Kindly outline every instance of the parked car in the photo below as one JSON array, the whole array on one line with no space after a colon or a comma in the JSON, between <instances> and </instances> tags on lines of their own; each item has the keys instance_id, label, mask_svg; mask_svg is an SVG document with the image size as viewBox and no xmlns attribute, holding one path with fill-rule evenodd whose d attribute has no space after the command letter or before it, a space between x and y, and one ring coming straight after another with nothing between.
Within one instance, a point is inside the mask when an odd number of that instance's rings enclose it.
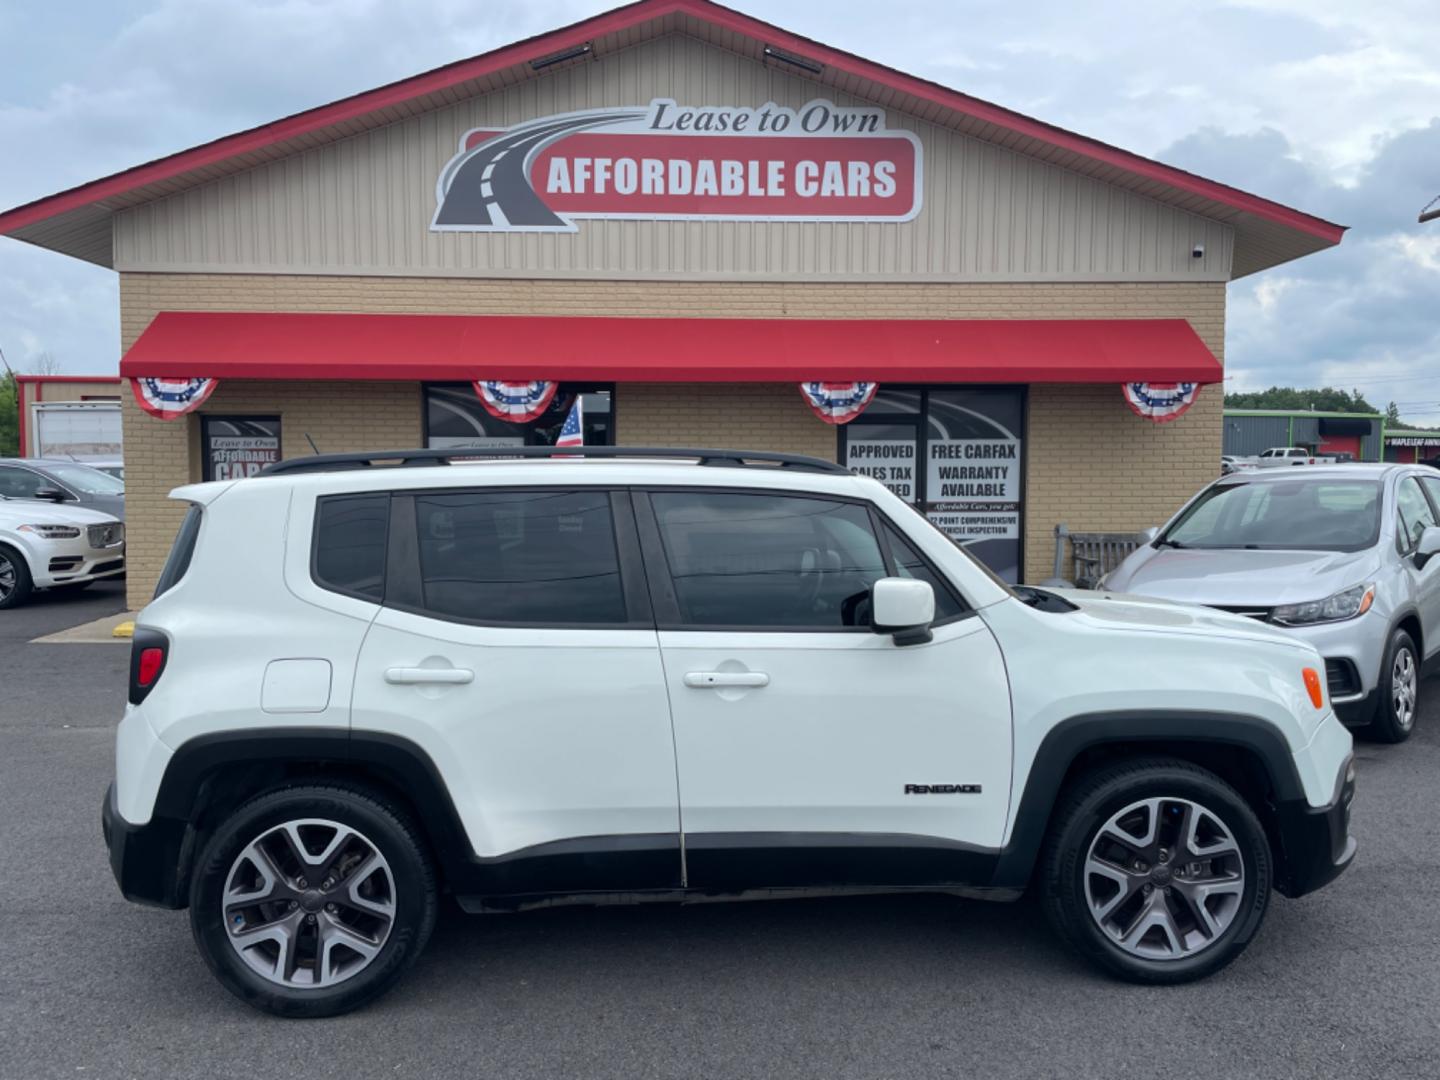
<instances>
[{"instance_id":1,"label":"parked car","mask_svg":"<svg viewBox=\"0 0 1440 1080\"><path fill-rule=\"evenodd\" d=\"M1322 456L1305 447L1278 447L1265 450L1256 458L1256 467L1263 469L1294 466L1336 464L1336 458L1332 456Z\"/></svg>"},{"instance_id":2,"label":"parked car","mask_svg":"<svg viewBox=\"0 0 1440 1080\"><path fill-rule=\"evenodd\" d=\"M461 450L315 456L271 466L255 477L186 486L171 494L190 506L152 600L135 622L129 694L102 820L115 876L127 898L189 911L196 943L222 984L254 1007L294 1017L336 1014L366 1003L395 982L425 945L442 892L473 913L554 905L920 889L1013 900L1034 880L1052 924L1083 955L1117 975L1151 984L1201 978L1235 959L1258 929L1273 889L1295 897L1329 882L1351 862L1352 740L1325 698L1320 655L1305 641L1242 617L1160 602L1007 587L882 485L829 462L777 454L566 447L561 452L616 460L522 460L443 465ZM550 456L552 448L505 448L517 459Z\"/></svg>"},{"instance_id":3,"label":"parked car","mask_svg":"<svg viewBox=\"0 0 1440 1080\"><path fill-rule=\"evenodd\" d=\"M1425 467L1357 463L1292 473L1246 473L1220 479L1202 490L1148 543L1139 548L1099 583L1106 590L1213 606L1280 627L1314 645L1324 655L1329 693L1341 720L1384 742L1408 739L1418 713L1422 666L1440 662L1440 558L1440 474Z\"/></svg>"},{"instance_id":4,"label":"parked car","mask_svg":"<svg viewBox=\"0 0 1440 1080\"><path fill-rule=\"evenodd\" d=\"M1221 475L1228 475L1242 469L1255 467L1257 459L1252 456L1248 457L1237 455L1221 455Z\"/></svg>"},{"instance_id":5,"label":"parked car","mask_svg":"<svg viewBox=\"0 0 1440 1080\"><path fill-rule=\"evenodd\" d=\"M120 480L123 485L124 477L124 465L122 459L110 459L106 460L93 460L83 463L90 467L96 469Z\"/></svg>"},{"instance_id":6,"label":"parked car","mask_svg":"<svg viewBox=\"0 0 1440 1080\"><path fill-rule=\"evenodd\" d=\"M17 500L0 496L0 610L25 604L34 589L82 588L93 581L122 574L125 569L125 525L113 517L78 506L57 506L31 500Z\"/></svg>"},{"instance_id":7,"label":"parked car","mask_svg":"<svg viewBox=\"0 0 1440 1080\"><path fill-rule=\"evenodd\" d=\"M76 462L52 459L10 458L0 460L0 495L16 499L27 499L79 505L124 520L124 484L122 480L92 467Z\"/></svg>"}]
</instances>

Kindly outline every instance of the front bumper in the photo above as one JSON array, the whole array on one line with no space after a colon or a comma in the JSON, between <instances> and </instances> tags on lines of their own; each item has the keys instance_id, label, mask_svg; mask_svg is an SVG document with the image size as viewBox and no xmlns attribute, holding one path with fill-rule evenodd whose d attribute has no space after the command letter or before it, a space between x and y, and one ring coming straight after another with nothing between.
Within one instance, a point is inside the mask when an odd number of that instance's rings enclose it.
<instances>
[{"instance_id":1,"label":"front bumper","mask_svg":"<svg viewBox=\"0 0 1440 1080\"><path fill-rule=\"evenodd\" d=\"M1354 756L1346 758L1339 775L1335 797L1328 806L1312 807L1303 800L1283 802L1276 806L1274 838L1278 847L1279 862L1276 889L1284 895L1293 898L1312 892L1331 882L1350 866L1357 851L1357 841L1348 833L1355 786Z\"/></svg>"},{"instance_id":2,"label":"front bumper","mask_svg":"<svg viewBox=\"0 0 1440 1080\"><path fill-rule=\"evenodd\" d=\"M120 540L107 546L92 546L88 539L88 530L82 530L82 535L75 539L44 540L34 541L28 545L33 580L37 587L45 588L114 576L125 572L125 544L122 531Z\"/></svg>"},{"instance_id":3,"label":"front bumper","mask_svg":"<svg viewBox=\"0 0 1440 1080\"><path fill-rule=\"evenodd\" d=\"M125 820L119 812L116 790L113 783L107 788L101 814L102 834L108 849L111 868L123 896L132 901L171 909L184 907L187 903L180 868L188 863L186 853L193 840L192 831L182 822L156 818L144 825L134 825Z\"/></svg>"},{"instance_id":4,"label":"front bumper","mask_svg":"<svg viewBox=\"0 0 1440 1080\"><path fill-rule=\"evenodd\" d=\"M1348 672L1348 693L1336 694L1327 689L1331 704L1340 720L1350 726L1367 723L1373 716L1376 698L1375 691L1388 638L1388 622L1373 609L1358 618L1332 623L1282 628L1316 648L1327 662L1327 683L1331 665L1337 662Z\"/></svg>"}]
</instances>

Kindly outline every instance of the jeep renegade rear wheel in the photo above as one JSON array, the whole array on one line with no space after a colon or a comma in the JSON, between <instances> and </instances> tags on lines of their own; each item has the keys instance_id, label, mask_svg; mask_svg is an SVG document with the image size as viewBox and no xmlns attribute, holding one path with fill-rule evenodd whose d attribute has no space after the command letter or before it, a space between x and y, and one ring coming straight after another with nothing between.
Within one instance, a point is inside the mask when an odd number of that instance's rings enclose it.
<instances>
[{"instance_id":1,"label":"jeep renegade rear wheel","mask_svg":"<svg viewBox=\"0 0 1440 1080\"><path fill-rule=\"evenodd\" d=\"M1147 760L1122 764L1090 774L1069 791L1058 809L1042 860L1045 910L1055 928L1079 952L1121 977L1144 983L1175 983L1201 978L1218 970L1241 954L1264 918L1271 886L1271 855L1262 825L1240 795L1212 773L1183 761Z\"/></svg>"},{"instance_id":2,"label":"jeep renegade rear wheel","mask_svg":"<svg viewBox=\"0 0 1440 1080\"><path fill-rule=\"evenodd\" d=\"M224 821L205 846L192 883L190 901L192 929L207 962L225 987L253 1006L279 1015L307 1017L335 1015L361 1006L391 987L417 955L434 925L436 902L435 880L415 829L403 813L368 794L342 787L305 786L278 790L246 804Z\"/></svg>"}]
</instances>

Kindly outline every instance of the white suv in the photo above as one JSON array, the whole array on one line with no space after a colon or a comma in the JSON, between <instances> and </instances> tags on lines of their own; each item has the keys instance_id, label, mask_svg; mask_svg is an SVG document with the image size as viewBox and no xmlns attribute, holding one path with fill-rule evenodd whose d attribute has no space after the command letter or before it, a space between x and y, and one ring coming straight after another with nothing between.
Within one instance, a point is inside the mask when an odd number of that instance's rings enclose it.
<instances>
[{"instance_id":1,"label":"white suv","mask_svg":"<svg viewBox=\"0 0 1440 1080\"><path fill-rule=\"evenodd\" d=\"M103 818L113 869L127 898L190 911L196 942L221 983L250 1004L283 1015L325 1016L363 1005L396 981L426 943L442 892L471 912L508 912L541 905L905 890L1011 900L1033 884L1061 935L1103 968L1140 982L1179 982L1212 973L1237 956L1258 929L1273 889L1294 897L1326 884L1351 862L1352 739L1329 708L1320 656L1305 642L1237 615L1155 602L1006 587L878 483L816 459L736 452L571 448L504 451L511 460L449 464L462 450L319 456L274 465L257 477L177 489L191 506L154 599L136 620L129 695Z\"/></svg>"},{"instance_id":2,"label":"white suv","mask_svg":"<svg viewBox=\"0 0 1440 1080\"><path fill-rule=\"evenodd\" d=\"M0 496L0 610L18 606L28 601L34 589L79 589L97 580L122 574L125 569L125 525L111 515L81 507Z\"/></svg>"}]
</instances>

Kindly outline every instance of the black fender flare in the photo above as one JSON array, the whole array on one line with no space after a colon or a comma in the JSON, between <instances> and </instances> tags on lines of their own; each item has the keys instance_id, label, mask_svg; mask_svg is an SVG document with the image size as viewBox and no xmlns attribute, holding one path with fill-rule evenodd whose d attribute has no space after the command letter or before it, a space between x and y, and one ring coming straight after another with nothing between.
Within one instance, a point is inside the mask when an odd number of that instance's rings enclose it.
<instances>
[{"instance_id":1,"label":"black fender flare","mask_svg":"<svg viewBox=\"0 0 1440 1080\"><path fill-rule=\"evenodd\" d=\"M1161 755L1174 752L1176 742L1240 749L1254 755L1262 765L1276 802L1304 802L1305 794L1287 741L1274 727L1262 719L1241 714L1180 710L1145 710L1081 714L1062 721L1048 732L1037 749L1017 808L1009 841L1001 851L992 885L1003 888L1024 888L1032 875L1063 782L1073 763L1086 751L1105 746L1123 746Z\"/></svg>"},{"instance_id":2,"label":"black fender flare","mask_svg":"<svg viewBox=\"0 0 1440 1080\"><path fill-rule=\"evenodd\" d=\"M403 798L413 811L433 847L433 854L445 871L464 865L471 848L456 808L433 760L419 745L401 736L346 728L296 727L243 729L199 736L180 745L167 765L152 816L182 823L192 830L201 815L214 778L224 770L244 766L316 769L315 778L323 780L325 767L340 768L339 779L369 778Z\"/></svg>"}]
</instances>

